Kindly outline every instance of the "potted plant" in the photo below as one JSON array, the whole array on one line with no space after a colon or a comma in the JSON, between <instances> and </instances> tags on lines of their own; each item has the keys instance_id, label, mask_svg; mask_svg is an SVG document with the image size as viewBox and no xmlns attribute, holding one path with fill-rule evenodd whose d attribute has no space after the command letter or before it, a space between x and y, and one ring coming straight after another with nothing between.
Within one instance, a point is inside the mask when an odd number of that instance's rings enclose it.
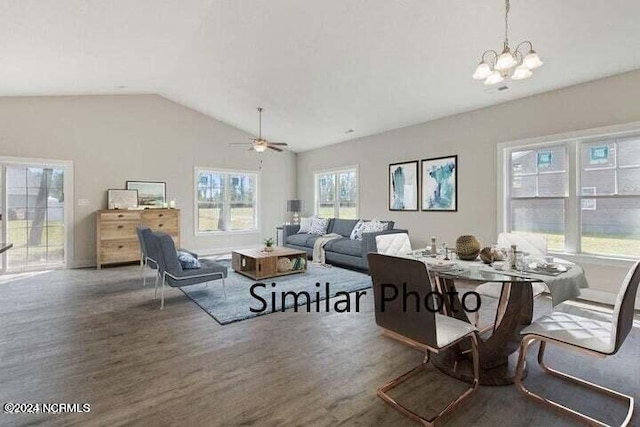
<instances>
[{"instance_id":1,"label":"potted plant","mask_svg":"<svg viewBox=\"0 0 640 427\"><path fill-rule=\"evenodd\" d=\"M265 246L264 249L265 252L270 252L274 250L274 239L271 237L263 240L263 242Z\"/></svg>"}]
</instances>

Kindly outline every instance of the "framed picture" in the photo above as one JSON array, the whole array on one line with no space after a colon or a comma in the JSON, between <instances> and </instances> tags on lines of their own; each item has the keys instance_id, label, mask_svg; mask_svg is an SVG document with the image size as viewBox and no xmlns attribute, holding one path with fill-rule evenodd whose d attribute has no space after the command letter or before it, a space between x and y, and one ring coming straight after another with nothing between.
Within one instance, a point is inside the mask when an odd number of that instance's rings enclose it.
<instances>
[{"instance_id":1,"label":"framed picture","mask_svg":"<svg viewBox=\"0 0 640 427\"><path fill-rule=\"evenodd\" d=\"M418 183L419 181L418 160L409 162L389 164L389 211L418 211L418 202L419 192Z\"/></svg>"},{"instance_id":2,"label":"framed picture","mask_svg":"<svg viewBox=\"0 0 640 427\"><path fill-rule=\"evenodd\" d=\"M421 160L422 180L422 188L421 207L422 211L448 211L453 212L457 211L457 155Z\"/></svg>"},{"instance_id":3,"label":"framed picture","mask_svg":"<svg viewBox=\"0 0 640 427\"><path fill-rule=\"evenodd\" d=\"M138 207L138 190L113 189L107 189L108 203L108 209L129 209Z\"/></svg>"},{"instance_id":4,"label":"framed picture","mask_svg":"<svg viewBox=\"0 0 640 427\"><path fill-rule=\"evenodd\" d=\"M138 196L138 206L146 208L162 208L166 200L166 182L138 181L126 181L126 188L129 190L137 190Z\"/></svg>"}]
</instances>

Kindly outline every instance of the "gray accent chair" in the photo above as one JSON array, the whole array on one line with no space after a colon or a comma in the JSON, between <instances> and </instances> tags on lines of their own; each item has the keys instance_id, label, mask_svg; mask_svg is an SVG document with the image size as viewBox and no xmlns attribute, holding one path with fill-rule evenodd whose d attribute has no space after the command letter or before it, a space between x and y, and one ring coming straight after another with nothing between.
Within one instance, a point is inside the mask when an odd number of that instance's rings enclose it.
<instances>
[{"instance_id":1,"label":"gray accent chair","mask_svg":"<svg viewBox=\"0 0 640 427\"><path fill-rule=\"evenodd\" d=\"M402 233L408 234L408 230L394 228L395 223L391 221L380 221L388 224L388 230L372 233L363 233L362 240L351 240L350 236L353 229L359 220L337 219L330 219L327 232L339 234L343 237L330 241L324 246L327 263L368 271L369 267L367 254L371 252L377 252L376 236L387 234ZM314 244L319 236L311 234L298 234L300 225L283 225L283 236L284 246L305 251L308 257L312 257Z\"/></svg>"},{"instance_id":2,"label":"gray accent chair","mask_svg":"<svg viewBox=\"0 0 640 427\"><path fill-rule=\"evenodd\" d=\"M161 294L161 310L164 306L164 290L165 284L172 287L180 287L198 284L222 279L222 286L226 298L225 279L227 276L227 268L214 261L205 259L199 260L202 268L196 269L183 269L178 259L176 248L172 237L164 232L153 232L151 242L155 246L157 253L158 268L159 272L162 277ZM157 295L157 284L156 286L156 297Z\"/></svg>"},{"instance_id":3,"label":"gray accent chair","mask_svg":"<svg viewBox=\"0 0 640 427\"><path fill-rule=\"evenodd\" d=\"M140 271L143 281L143 287L146 287L146 277L144 274L144 266L156 271L156 288L159 276L158 269L157 254L155 246L149 242L152 237L152 230L148 227L137 227L136 230L141 250ZM183 249L178 250L188 253L198 260L198 255L190 251Z\"/></svg>"}]
</instances>

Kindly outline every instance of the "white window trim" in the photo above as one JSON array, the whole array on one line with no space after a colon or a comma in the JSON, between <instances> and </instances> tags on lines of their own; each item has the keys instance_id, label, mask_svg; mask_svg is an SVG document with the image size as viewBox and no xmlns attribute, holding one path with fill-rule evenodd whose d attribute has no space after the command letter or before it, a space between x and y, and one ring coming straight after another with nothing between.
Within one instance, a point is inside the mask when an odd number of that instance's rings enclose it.
<instances>
[{"instance_id":1,"label":"white window trim","mask_svg":"<svg viewBox=\"0 0 640 427\"><path fill-rule=\"evenodd\" d=\"M360 186L361 188L359 165L353 165L338 167L329 169L313 170L314 191L313 210L314 215L318 216L318 206L319 190L317 176L321 174L326 174L355 171L356 177L357 186L356 191L356 217L359 217L360 213ZM334 205L334 218L336 213L336 207L340 204Z\"/></svg>"},{"instance_id":2,"label":"white window trim","mask_svg":"<svg viewBox=\"0 0 640 427\"><path fill-rule=\"evenodd\" d=\"M559 255L578 263L583 262L595 264L615 266L631 266L635 258L628 256L615 256L585 253L580 252L580 243L581 217L579 208L580 202L577 174L577 169L581 167L581 160L578 150L578 144L603 139L612 139L633 136L640 134L640 122L632 122L627 124L602 127L564 133L504 142L497 144L497 224L498 232L510 232L509 216L506 211L509 207L510 193L509 184L506 179L509 175L509 156L512 149L523 148L537 149L560 144L568 144L569 178L569 195L567 209L567 227L565 231L566 241L565 245L570 250L576 252L563 252L551 251L552 254Z\"/></svg>"},{"instance_id":3,"label":"white window trim","mask_svg":"<svg viewBox=\"0 0 640 427\"><path fill-rule=\"evenodd\" d=\"M75 232L74 213L75 198L74 193L74 161L49 159L0 156L0 165L22 165L27 166L36 165L39 167L52 167L63 168L64 172L64 180L63 184L64 200L65 248L63 268L67 269L73 267L74 255L74 236ZM4 197L2 204L2 209L6 211L8 199L1 188L0 192ZM8 221L2 221L3 235L6 236L8 231ZM8 217L7 212L0 212L3 219ZM2 265L6 266L6 257L4 263L0 263L0 269ZM7 257L6 250L1 256Z\"/></svg>"},{"instance_id":4,"label":"white window trim","mask_svg":"<svg viewBox=\"0 0 640 427\"><path fill-rule=\"evenodd\" d=\"M261 227L260 214L260 200L261 172L258 170L221 168L217 167L212 167L194 166L193 185L194 215L194 237L217 236L232 235L255 234L260 234ZM223 230L199 231L198 198L197 187L198 189L198 176L200 172L233 174L231 173L246 174L251 174L255 175L257 183L255 190L255 226L253 229L241 230Z\"/></svg>"}]
</instances>

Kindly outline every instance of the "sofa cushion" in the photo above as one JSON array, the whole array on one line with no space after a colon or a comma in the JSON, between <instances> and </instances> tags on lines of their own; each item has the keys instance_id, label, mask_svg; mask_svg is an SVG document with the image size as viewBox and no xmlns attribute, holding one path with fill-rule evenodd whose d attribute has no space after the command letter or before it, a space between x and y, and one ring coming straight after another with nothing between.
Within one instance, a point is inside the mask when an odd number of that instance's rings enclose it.
<instances>
[{"instance_id":1,"label":"sofa cushion","mask_svg":"<svg viewBox=\"0 0 640 427\"><path fill-rule=\"evenodd\" d=\"M301 218L300 221L300 227L298 233L308 234L311 230L312 220L313 222L313 217L309 217L305 218Z\"/></svg>"},{"instance_id":2,"label":"sofa cushion","mask_svg":"<svg viewBox=\"0 0 640 427\"><path fill-rule=\"evenodd\" d=\"M387 226L386 230L390 230L394 229L395 224L394 221L381 221L382 223L387 225Z\"/></svg>"},{"instance_id":3,"label":"sofa cushion","mask_svg":"<svg viewBox=\"0 0 640 427\"><path fill-rule=\"evenodd\" d=\"M327 233L327 231L329 224L329 219L325 218L319 218L315 217L317 218L313 218L310 231L309 233L312 234L319 235L323 235Z\"/></svg>"},{"instance_id":4,"label":"sofa cushion","mask_svg":"<svg viewBox=\"0 0 640 427\"><path fill-rule=\"evenodd\" d=\"M325 245L324 249L326 251L339 253L353 256L360 257L362 256L362 242L348 238L342 238L338 239L332 240Z\"/></svg>"},{"instance_id":5,"label":"sofa cushion","mask_svg":"<svg viewBox=\"0 0 640 427\"><path fill-rule=\"evenodd\" d=\"M355 219L339 219L335 218L332 225L331 233L336 233L341 235L344 237L350 237L352 231L359 220Z\"/></svg>"},{"instance_id":6,"label":"sofa cushion","mask_svg":"<svg viewBox=\"0 0 640 427\"><path fill-rule=\"evenodd\" d=\"M298 246L305 247L313 248L315 242L319 236L318 235L302 234L295 234L287 237L286 243L289 244Z\"/></svg>"}]
</instances>

